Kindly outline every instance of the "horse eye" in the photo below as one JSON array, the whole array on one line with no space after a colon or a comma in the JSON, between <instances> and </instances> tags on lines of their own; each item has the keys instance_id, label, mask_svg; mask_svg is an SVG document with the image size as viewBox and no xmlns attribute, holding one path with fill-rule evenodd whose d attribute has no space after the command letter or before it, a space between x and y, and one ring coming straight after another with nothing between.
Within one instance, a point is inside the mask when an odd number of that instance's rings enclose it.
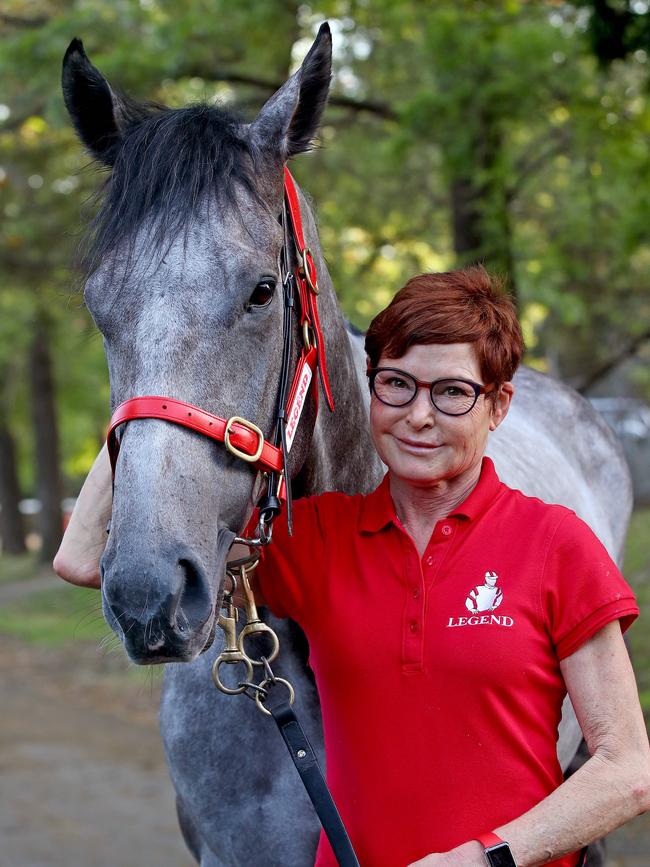
<instances>
[{"instance_id":1,"label":"horse eye","mask_svg":"<svg viewBox=\"0 0 650 867\"><path fill-rule=\"evenodd\" d=\"M269 304L273 297L276 286L275 280L269 279L261 281L257 284L246 305L247 310L253 307L263 307Z\"/></svg>"}]
</instances>

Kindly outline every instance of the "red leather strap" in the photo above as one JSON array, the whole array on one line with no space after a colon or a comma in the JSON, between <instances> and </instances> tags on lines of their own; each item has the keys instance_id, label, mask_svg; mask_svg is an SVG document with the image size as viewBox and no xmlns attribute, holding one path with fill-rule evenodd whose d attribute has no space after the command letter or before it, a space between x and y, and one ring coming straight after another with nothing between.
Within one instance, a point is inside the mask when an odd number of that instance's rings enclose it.
<instances>
[{"instance_id":1,"label":"red leather strap","mask_svg":"<svg viewBox=\"0 0 650 867\"><path fill-rule=\"evenodd\" d=\"M155 396L144 396L133 398L124 402L117 407L111 419L107 437L108 448L114 473L119 447L114 433L118 426L130 420L148 418L157 418L187 427L219 442L224 442L227 420L214 415L191 404L170 398ZM230 441L235 448L249 455L255 455L260 441L259 435L239 422L231 424ZM257 468L281 471L283 466L281 450L263 439L263 447L259 458L254 464Z\"/></svg>"},{"instance_id":2,"label":"red leather strap","mask_svg":"<svg viewBox=\"0 0 650 867\"><path fill-rule=\"evenodd\" d=\"M475 839L482 844L485 849L504 843L502 839L492 832L487 832L477 836Z\"/></svg>"},{"instance_id":3,"label":"red leather strap","mask_svg":"<svg viewBox=\"0 0 650 867\"><path fill-rule=\"evenodd\" d=\"M284 188L287 206L291 224L293 238L301 260L306 249L304 238L299 200L293 177L285 165L284 172ZM311 306L309 302L309 293L307 280L301 271L301 265L299 265L296 275L300 301L301 326L306 322L310 325L314 325ZM316 268L310 253L308 250L305 258L309 271L309 275L312 285L316 285L317 277Z\"/></svg>"},{"instance_id":4,"label":"red leather strap","mask_svg":"<svg viewBox=\"0 0 650 867\"><path fill-rule=\"evenodd\" d=\"M286 165L284 171L284 190L293 231L293 235L300 259L304 259L305 268L308 272L309 282L298 268L297 281L301 304L301 325L306 322L312 326L315 336L318 355L318 367L325 397L330 411L334 411L334 402L327 370L327 363L324 338L320 323L317 305L317 291L312 290L311 286L317 286L317 270L310 251L306 248L303 231L299 201L295 183Z\"/></svg>"},{"instance_id":5,"label":"red leather strap","mask_svg":"<svg viewBox=\"0 0 650 867\"><path fill-rule=\"evenodd\" d=\"M294 180L287 166L284 166L284 188L292 224L296 244L301 254L304 250L306 245L304 239L299 202Z\"/></svg>"},{"instance_id":6,"label":"red leather strap","mask_svg":"<svg viewBox=\"0 0 650 867\"><path fill-rule=\"evenodd\" d=\"M322 385L328 407L332 412L335 408L327 371L327 363L324 337L322 331L316 307L316 296L310 293L309 302L312 309L314 330L316 334L316 339L319 357L319 362L318 367Z\"/></svg>"},{"instance_id":7,"label":"red leather strap","mask_svg":"<svg viewBox=\"0 0 650 867\"><path fill-rule=\"evenodd\" d=\"M306 321L311 327L312 323L311 311L309 303L309 299L307 282L298 271L296 275L296 282L298 290L300 302L300 325L303 326Z\"/></svg>"}]
</instances>

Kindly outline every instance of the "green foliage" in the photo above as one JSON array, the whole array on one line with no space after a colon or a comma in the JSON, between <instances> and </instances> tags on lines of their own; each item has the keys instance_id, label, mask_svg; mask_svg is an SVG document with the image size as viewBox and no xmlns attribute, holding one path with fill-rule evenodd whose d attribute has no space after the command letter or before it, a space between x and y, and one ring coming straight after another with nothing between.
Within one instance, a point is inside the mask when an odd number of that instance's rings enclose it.
<instances>
[{"instance_id":1,"label":"green foliage","mask_svg":"<svg viewBox=\"0 0 650 867\"><path fill-rule=\"evenodd\" d=\"M17 583L33 578L39 569L39 562L37 556L31 552L26 554L12 555L4 554L0 559L0 587L4 584Z\"/></svg>"},{"instance_id":2,"label":"green foliage","mask_svg":"<svg viewBox=\"0 0 650 867\"><path fill-rule=\"evenodd\" d=\"M46 647L52 647L71 642L92 640L96 642L110 638L111 633L102 616L99 593L81 588L63 587L27 596L19 601L3 605L0 609L0 632L31 643ZM52 575L52 582L57 581L56 577Z\"/></svg>"},{"instance_id":3,"label":"green foliage","mask_svg":"<svg viewBox=\"0 0 650 867\"><path fill-rule=\"evenodd\" d=\"M650 508L636 510L633 514L630 525L625 555L625 572L636 584L646 583L650 586L650 548L647 543L650 538ZM650 594L647 601L650 605Z\"/></svg>"},{"instance_id":4,"label":"green foliage","mask_svg":"<svg viewBox=\"0 0 650 867\"><path fill-rule=\"evenodd\" d=\"M648 28L649 13L628 11L623 49L603 66L594 54L596 21L590 3L461 0L427 3L417 0L324 0L312 6L278 0L189 0L180 6L167 0L9 0L3 7L0 53L0 180L2 219L0 227L0 399L19 444L22 487L32 490L29 406L25 388L25 356L36 311L46 311L52 323L64 467L71 492L88 468L108 417L108 388L101 343L82 304L72 264L90 193L101 183L103 171L89 162L72 132L60 95L59 66L68 41L77 35L112 84L136 96L179 105L202 98L236 103L251 117L302 58L320 21L330 19L335 49L333 94L321 134L322 148L295 161L293 170L316 204L327 261L347 315L362 328L410 274L424 269L446 269L477 255L495 269L508 270L527 332L530 362L578 382L643 331L650 315L647 179L650 175L647 49L638 41ZM476 248L464 252L454 220L460 187L471 192L477 236ZM650 397L650 373L640 371L632 388Z\"/></svg>"},{"instance_id":5,"label":"green foliage","mask_svg":"<svg viewBox=\"0 0 650 867\"><path fill-rule=\"evenodd\" d=\"M625 554L624 571L627 579L636 593L641 613L640 622L632 626L629 635L631 654L636 674L643 708L646 719L650 722L650 639L647 629L642 628L650 615L650 552L647 541L650 536L650 508L635 511L632 517Z\"/></svg>"}]
</instances>

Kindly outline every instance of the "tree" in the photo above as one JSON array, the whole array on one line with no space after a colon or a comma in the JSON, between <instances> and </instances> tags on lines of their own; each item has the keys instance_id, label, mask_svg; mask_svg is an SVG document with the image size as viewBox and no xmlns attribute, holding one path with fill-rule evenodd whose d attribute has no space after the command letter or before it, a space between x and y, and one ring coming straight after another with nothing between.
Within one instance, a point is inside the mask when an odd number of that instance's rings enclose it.
<instances>
[{"instance_id":1,"label":"tree","mask_svg":"<svg viewBox=\"0 0 650 867\"><path fill-rule=\"evenodd\" d=\"M650 207L639 179L648 176L648 56L643 46L650 15L631 3L617 4L623 18L609 15L615 4L464 0L431 4L416 0L323 0L317 6L268 0L232 4L221 0L190 0L181 8L167 0L125 0L121 3L10 0L0 21L3 32L0 61L5 107L0 107L0 173L4 218L0 231L0 290L20 312L14 328L0 330L17 381L26 392L29 349L39 325L37 311L46 311L64 469L71 490L89 466L107 420L108 394L101 344L74 288L80 281L71 269L90 194L101 184L104 173L83 155L63 108L58 80L61 58L70 39L77 34L112 83L137 96L179 105L202 98L237 104L251 117L301 58L319 22L328 17L334 33L334 84L317 151L294 162L292 170L316 203L326 257L346 313L362 328L412 272L445 269L475 258L508 275L517 296L532 363L581 384L632 345L643 352L642 334L649 315L647 227ZM20 396L11 400L7 427L18 445L19 480L23 490L34 490L35 431L29 433L29 403ZM642 372L633 388L650 397L650 374Z\"/></svg>"}]
</instances>

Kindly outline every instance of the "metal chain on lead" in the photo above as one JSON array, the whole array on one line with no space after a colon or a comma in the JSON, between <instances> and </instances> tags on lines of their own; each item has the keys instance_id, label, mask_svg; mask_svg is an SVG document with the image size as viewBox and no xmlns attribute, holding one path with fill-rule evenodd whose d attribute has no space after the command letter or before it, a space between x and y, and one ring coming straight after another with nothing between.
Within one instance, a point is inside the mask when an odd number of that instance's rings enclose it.
<instances>
[{"instance_id":1,"label":"metal chain on lead","mask_svg":"<svg viewBox=\"0 0 650 867\"><path fill-rule=\"evenodd\" d=\"M259 551L254 549L270 541L271 522L267 542L260 541L265 532L261 521L258 530L261 539L246 539L236 538L236 542L244 543L253 549L249 556L227 563L226 578L229 583L224 592L221 611L216 622L225 634L225 647L212 665L212 677L216 687L226 695L243 694L252 699L261 712L270 716L270 711L263 706L270 689L280 684L288 690L289 703L293 704L295 697L293 686L285 679L274 675L270 663L277 658L279 651L279 639L274 630L260 619L249 577L259 563L260 556ZM245 679L239 681L235 687L228 687L221 678L221 666L241 664L245 666ZM266 635L271 641L271 652L256 658L247 653L246 640ZM233 599L239 590L243 591L246 624L237 636L239 611ZM258 683L253 682L254 666L263 667L264 679Z\"/></svg>"},{"instance_id":2,"label":"metal chain on lead","mask_svg":"<svg viewBox=\"0 0 650 867\"><path fill-rule=\"evenodd\" d=\"M244 544L252 549L259 549L269 544L272 540L272 530L273 516L261 513L259 519L257 530L257 536L251 538L235 537L234 543ZM247 558L243 559L247 563L259 560L259 553L256 551ZM232 564L228 564L227 571ZM242 561L233 561L238 564Z\"/></svg>"}]
</instances>

